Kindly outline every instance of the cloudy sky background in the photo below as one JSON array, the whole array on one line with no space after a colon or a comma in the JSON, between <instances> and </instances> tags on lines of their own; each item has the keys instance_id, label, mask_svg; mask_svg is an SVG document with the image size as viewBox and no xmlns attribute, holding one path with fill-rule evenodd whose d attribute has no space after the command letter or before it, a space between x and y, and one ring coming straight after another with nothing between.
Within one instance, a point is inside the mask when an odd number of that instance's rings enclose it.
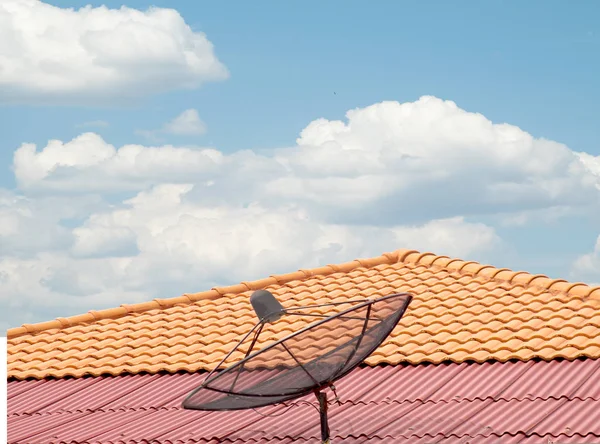
<instances>
[{"instance_id":1,"label":"cloudy sky background","mask_svg":"<svg viewBox=\"0 0 600 444\"><path fill-rule=\"evenodd\" d=\"M600 5L596 2L474 2L461 11L440 2L432 6L389 1L370 7L351 2L303 2L293 5L276 2L215 4L187 2L92 2L92 7L76 1L0 0L0 329L103 308L181 294L303 268L373 256L399 248L413 248L588 283L600 283L600 90L596 76L600 69Z\"/></svg>"}]
</instances>

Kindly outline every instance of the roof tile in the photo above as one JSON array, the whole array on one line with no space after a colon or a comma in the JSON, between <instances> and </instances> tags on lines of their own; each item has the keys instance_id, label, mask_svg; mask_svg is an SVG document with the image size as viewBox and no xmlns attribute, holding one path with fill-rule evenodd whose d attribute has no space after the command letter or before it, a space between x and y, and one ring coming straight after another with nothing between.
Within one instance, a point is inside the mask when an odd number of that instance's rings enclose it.
<instances>
[{"instance_id":1,"label":"roof tile","mask_svg":"<svg viewBox=\"0 0 600 444\"><path fill-rule=\"evenodd\" d=\"M600 358L600 346L596 339L600 334L600 289L540 276L409 250L399 250L378 257L294 272L178 297L122 306L9 330L8 375L16 379L130 373L166 371L170 372L208 370L223 358L235 340L250 329L256 321L248 297L254 289L265 288L274 293L284 306L316 304L366 296L381 296L397 292L410 292L415 296L408 311L392 334L367 361L368 365L452 361L519 360L587 357ZM283 319L272 327L276 338L290 333L301 324L293 319Z\"/></svg>"}]
</instances>

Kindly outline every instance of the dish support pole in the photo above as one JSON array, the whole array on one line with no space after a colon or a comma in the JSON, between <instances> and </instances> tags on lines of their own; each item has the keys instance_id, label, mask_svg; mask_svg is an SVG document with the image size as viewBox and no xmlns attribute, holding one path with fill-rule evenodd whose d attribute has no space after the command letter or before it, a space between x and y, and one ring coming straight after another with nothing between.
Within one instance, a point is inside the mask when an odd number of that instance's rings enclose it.
<instances>
[{"instance_id":1,"label":"dish support pole","mask_svg":"<svg viewBox=\"0 0 600 444\"><path fill-rule=\"evenodd\" d=\"M316 391L315 394L318 400L319 404L320 421L321 429L321 440L322 444L330 444L330 432L328 424L328 409L327 394L320 391Z\"/></svg>"}]
</instances>

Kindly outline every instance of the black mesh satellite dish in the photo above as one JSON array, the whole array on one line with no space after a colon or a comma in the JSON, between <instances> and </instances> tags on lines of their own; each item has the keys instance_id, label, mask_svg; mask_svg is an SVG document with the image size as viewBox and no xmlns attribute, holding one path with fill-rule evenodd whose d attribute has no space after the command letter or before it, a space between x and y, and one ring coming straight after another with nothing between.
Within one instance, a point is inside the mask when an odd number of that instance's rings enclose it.
<instances>
[{"instance_id":1,"label":"black mesh satellite dish","mask_svg":"<svg viewBox=\"0 0 600 444\"><path fill-rule=\"evenodd\" d=\"M361 363L384 341L398 323L413 297L409 294L402 293L371 299L357 299L333 303L284 308L269 291L260 290L253 293L250 300L259 320L253 327L207 376L202 384L187 396L182 408L209 411L238 410L261 407L290 400L314 392L319 402L322 441L329 444L329 431L327 423L327 395L323 390L329 387L335 392L333 382L347 374ZM294 317L305 322L294 322L295 331L278 340L277 321L283 317ZM254 349L260 337L272 341L258 351ZM243 359L227 366L223 364L236 353ZM243 356L240 347L253 334L253 338ZM275 332L269 332L269 325Z\"/></svg>"}]
</instances>

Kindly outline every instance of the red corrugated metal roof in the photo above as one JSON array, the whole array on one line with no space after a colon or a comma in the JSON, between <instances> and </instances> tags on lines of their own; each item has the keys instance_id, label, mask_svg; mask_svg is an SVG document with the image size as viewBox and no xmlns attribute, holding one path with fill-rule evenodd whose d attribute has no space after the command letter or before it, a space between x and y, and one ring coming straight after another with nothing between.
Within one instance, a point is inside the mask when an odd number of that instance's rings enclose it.
<instances>
[{"instance_id":1,"label":"red corrugated metal roof","mask_svg":"<svg viewBox=\"0 0 600 444\"><path fill-rule=\"evenodd\" d=\"M600 442L600 360L583 359L574 361L522 362L375 367L357 369L336 385L343 405L331 405L330 422L333 438L345 442L450 442L454 443L531 442ZM318 412L304 401L313 401L312 396L297 400L289 407L277 406L261 409L260 413L280 415L263 417L253 411L211 412L184 411L179 407L183 397L203 379L201 374L176 374L172 375L142 375L117 377L8 382L9 442L33 444L78 443L176 444L230 442L268 442L274 440L279 443L298 441L318 442L319 422Z\"/></svg>"}]
</instances>

